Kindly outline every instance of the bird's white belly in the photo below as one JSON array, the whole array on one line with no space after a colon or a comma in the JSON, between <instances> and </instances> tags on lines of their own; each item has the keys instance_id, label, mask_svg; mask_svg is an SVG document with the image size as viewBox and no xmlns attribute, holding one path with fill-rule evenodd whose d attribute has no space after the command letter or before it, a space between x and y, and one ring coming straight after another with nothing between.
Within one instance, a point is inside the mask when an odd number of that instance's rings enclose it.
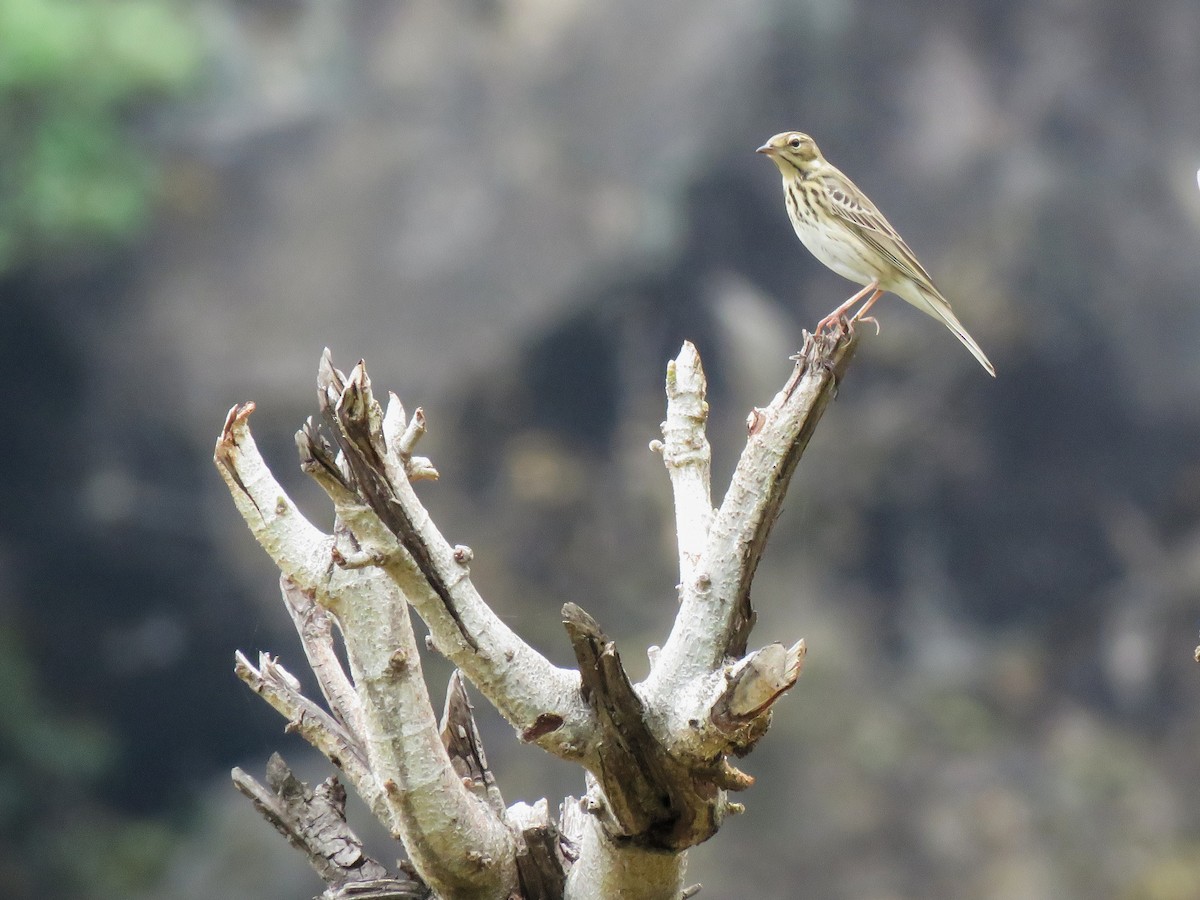
<instances>
[{"instance_id":1,"label":"bird's white belly","mask_svg":"<svg viewBox=\"0 0 1200 900\"><path fill-rule=\"evenodd\" d=\"M861 285L869 283L884 273L876 273L874 265L857 250L859 241L848 233L843 240L831 239L830 235L802 216L791 216L792 223L797 236L807 249L824 265L846 279ZM841 229L835 223L832 227Z\"/></svg>"}]
</instances>

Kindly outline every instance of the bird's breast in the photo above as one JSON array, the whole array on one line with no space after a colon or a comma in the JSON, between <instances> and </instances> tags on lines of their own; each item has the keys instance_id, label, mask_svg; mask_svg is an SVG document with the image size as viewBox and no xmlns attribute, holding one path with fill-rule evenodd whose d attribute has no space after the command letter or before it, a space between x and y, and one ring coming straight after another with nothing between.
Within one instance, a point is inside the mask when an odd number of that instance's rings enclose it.
<instances>
[{"instance_id":1,"label":"bird's breast","mask_svg":"<svg viewBox=\"0 0 1200 900\"><path fill-rule=\"evenodd\" d=\"M877 271L859 236L829 213L822 217L811 198L793 184L785 182L788 212L796 234L805 247L824 265L839 275L857 284L865 285L885 274Z\"/></svg>"}]
</instances>

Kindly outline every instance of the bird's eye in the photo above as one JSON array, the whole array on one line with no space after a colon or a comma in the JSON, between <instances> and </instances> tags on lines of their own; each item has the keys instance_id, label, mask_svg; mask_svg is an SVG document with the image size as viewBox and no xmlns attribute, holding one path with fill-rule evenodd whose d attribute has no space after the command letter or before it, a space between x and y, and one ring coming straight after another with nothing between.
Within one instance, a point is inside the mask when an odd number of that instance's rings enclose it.
<instances>
[{"instance_id":1,"label":"bird's eye","mask_svg":"<svg viewBox=\"0 0 1200 900\"><path fill-rule=\"evenodd\" d=\"M798 150L801 146L802 142L799 137L793 137L789 142L790 146L794 149Z\"/></svg>"}]
</instances>

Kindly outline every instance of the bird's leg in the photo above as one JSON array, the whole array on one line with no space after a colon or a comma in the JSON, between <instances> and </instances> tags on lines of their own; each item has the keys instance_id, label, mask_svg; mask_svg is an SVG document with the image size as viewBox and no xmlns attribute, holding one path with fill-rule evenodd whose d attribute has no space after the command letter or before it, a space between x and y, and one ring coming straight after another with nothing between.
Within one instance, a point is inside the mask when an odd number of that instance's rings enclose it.
<instances>
[{"instance_id":1,"label":"bird's leg","mask_svg":"<svg viewBox=\"0 0 1200 900\"><path fill-rule=\"evenodd\" d=\"M878 293L879 283L877 278L842 304L818 323L816 333L820 334L825 329L837 323L849 309L869 294ZM874 302L875 297L868 301L867 306Z\"/></svg>"},{"instance_id":2,"label":"bird's leg","mask_svg":"<svg viewBox=\"0 0 1200 900\"><path fill-rule=\"evenodd\" d=\"M867 317L865 314L885 292L877 288L874 292L859 309L850 320L852 324L857 322L870 323L874 324L878 335L880 330L879 322L873 317Z\"/></svg>"}]
</instances>

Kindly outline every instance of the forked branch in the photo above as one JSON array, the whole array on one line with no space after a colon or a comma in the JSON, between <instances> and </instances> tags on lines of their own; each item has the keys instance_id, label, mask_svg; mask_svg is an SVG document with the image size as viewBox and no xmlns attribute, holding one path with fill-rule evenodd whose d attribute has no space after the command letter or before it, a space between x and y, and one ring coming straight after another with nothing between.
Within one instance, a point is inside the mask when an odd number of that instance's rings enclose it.
<instances>
[{"instance_id":1,"label":"forked branch","mask_svg":"<svg viewBox=\"0 0 1200 900\"><path fill-rule=\"evenodd\" d=\"M311 419L296 435L303 468L324 488L336 512L332 531L325 534L301 516L260 457L247 425L252 403L231 410L214 458L245 521L280 569L283 594L328 709L303 696L295 679L265 654L256 668L239 653L238 673L338 767L409 854L411 875L390 872L364 854L345 821L335 783L310 792L273 762L272 791L235 772L238 784L323 874L333 896L477 898L678 900L696 892L683 883L687 849L713 836L725 816L743 809L727 796L754 781L730 763L765 735L775 702L798 681L805 643L771 644L746 654L754 617L749 587L796 465L854 350L852 332L808 336L789 380L769 405L750 414L747 444L719 509L713 510L705 377L695 348L686 343L667 374L667 418L654 448L662 453L674 493L680 574L679 605L669 637L643 684L630 681L613 642L577 604L563 606L563 618L579 669L558 669L509 629L485 602L470 577L471 550L447 541L429 518L413 484L438 477L432 462L413 453L428 424L421 409L409 418L394 393L384 411L361 362L346 376L324 354L318 380L323 429ZM585 799L566 799L555 821L546 802L505 806L474 724L463 675L511 722L521 739L587 769ZM457 664L439 724L426 687L409 608L430 628L431 646ZM343 640L347 668L339 661L334 632ZM324 828L337 847L321 842Z\"/></svg>"}]
</instances>

